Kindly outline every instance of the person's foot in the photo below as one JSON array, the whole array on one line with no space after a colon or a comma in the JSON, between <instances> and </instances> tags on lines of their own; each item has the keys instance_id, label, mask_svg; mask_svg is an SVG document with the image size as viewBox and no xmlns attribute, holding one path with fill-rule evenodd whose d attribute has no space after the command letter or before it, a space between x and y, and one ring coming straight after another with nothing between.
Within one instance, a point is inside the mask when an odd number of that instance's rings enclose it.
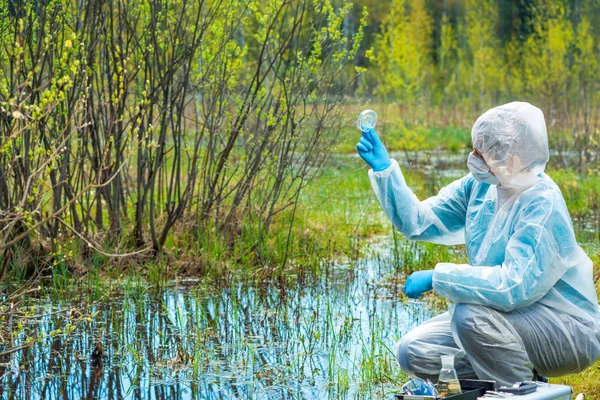
<instances>
[{"instance_id":1,"label":"person's foot","mask_svg":"<svg viewBox=\"0 0 600 400\"><path fill-rule=\"evenodd\" d=\"M548 383L548 378L539 374L536 370L533 370L533 381L537 382Z\"/></svg>"}]
</instances>

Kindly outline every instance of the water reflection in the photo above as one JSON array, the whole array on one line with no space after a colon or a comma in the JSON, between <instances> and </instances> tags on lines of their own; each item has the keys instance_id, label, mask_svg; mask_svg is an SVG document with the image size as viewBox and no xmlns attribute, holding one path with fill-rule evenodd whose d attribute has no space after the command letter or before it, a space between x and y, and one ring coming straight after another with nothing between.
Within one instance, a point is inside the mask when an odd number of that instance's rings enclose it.
<instances>
[{"instance_id":1,"label":"water reflection","mask_svg":"<svg viewBox=\"0 0 600 400\"><path fill-rule=\"evenodd\" d=\"M0 359L0 397L32 399L111 399L134 398L152 399L283 398L324 398L355 397L370 398L394 387L393 380L402 378L389 350L401 335L431 316L431 311L422 303L403 303L398 300L398 276L390 265L375 259L356 265L339 265L328 269L323 277L300 281L289 287L236 284L217 289L198 284L172 287L158 292L137 286L90 307L82 314L68 310L66 305L32 301L30 327L23 330L38 331L38 339L31 346ZM26 334L16 334L14 345L22 344Z\"/></svg>"}]
</instances>

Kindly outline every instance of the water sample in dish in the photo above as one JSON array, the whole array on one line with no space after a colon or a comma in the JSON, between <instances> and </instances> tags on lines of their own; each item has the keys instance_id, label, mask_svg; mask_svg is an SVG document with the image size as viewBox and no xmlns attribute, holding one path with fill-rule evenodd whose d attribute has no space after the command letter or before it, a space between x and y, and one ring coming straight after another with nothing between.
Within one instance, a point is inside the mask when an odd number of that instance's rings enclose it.
<instances>
[{"instance_id":1,"label":"water sample in dish","mask_svg":"<svg viewBox=\"0 0 600 400\"><path fill-rule=\"evenodd\" d=\"M361 131L366 132L375 127L377 120L377 115L374 111L370 110L363 110L359 115L357 122L357 126Z\"/></svg>"}]
</instances>

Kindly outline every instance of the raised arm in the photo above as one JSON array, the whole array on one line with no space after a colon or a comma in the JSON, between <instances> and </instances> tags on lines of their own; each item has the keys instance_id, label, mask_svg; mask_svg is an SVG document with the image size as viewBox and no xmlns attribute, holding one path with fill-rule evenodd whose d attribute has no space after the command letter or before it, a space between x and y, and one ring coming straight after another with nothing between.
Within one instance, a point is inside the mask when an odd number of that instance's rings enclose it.
<instances>
[{"instance_id":1,"label":"raised arm","mask_svg":"<svg viewBox=\"0 0 600 400\"><path fill-rule=\"evenodd\" d=\"M464 229L469 193L474 181L470 174L463 178L442 189L438 195L421 202L408 187L397 162L390 159L387 151L374 130L365 132L357 146L358 153L372 168L369 172L369 176L376 195L383 209L394 226L407 237L411 239L447 244L459 244L464 243Z\"/></svg>"},{"instance_id":2,"label":"raised arm","mask_svg":"<svg viewBox=\"0 0 600 400\"><path fill-rule=\"evenodd\" d=\"M464 244L464 230L469 194L474 182L472 176L468 175L444 188L436 195L421 202L407 185L403 175L396 161L392 159L392 165L385 170L379 172L369 171L369 175L373 189L383 209L395 228L410 239L446 244Z\"/></svg>"}]
</instances>

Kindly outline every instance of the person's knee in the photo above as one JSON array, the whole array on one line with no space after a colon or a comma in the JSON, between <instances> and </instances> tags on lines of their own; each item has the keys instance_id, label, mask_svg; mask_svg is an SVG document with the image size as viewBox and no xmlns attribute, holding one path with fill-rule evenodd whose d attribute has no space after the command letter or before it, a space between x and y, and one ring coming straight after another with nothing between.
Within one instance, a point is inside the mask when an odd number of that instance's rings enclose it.
<instances>
[{"instance_id":1,"label":"person's knee","mask_svg":"<svg viewBox=\"0 0 600 400\"><path fill-rule=\"evenodd\" d=\"M396 343L395 348L395 353L396 359L401 369L408 375L412 377L416 376L415 372L417 368L416 369L415 357L416 348L415 340L408 334Z\"/></svg>"},{"instance_id":2,"label":"person's knee","mask_svg":"<svg viewBox=\"0 0 600 400\"><path fill-rule=\"evenodd\" d=\"M434 318L405 334L395 346L394 350L397 361L401 369L410 376L433 380L437 379L441 365L441 360L440 356L446 354L455 354L458 349L452 335L449 318L446 313Z\"/></svg>"}]
</instances>

